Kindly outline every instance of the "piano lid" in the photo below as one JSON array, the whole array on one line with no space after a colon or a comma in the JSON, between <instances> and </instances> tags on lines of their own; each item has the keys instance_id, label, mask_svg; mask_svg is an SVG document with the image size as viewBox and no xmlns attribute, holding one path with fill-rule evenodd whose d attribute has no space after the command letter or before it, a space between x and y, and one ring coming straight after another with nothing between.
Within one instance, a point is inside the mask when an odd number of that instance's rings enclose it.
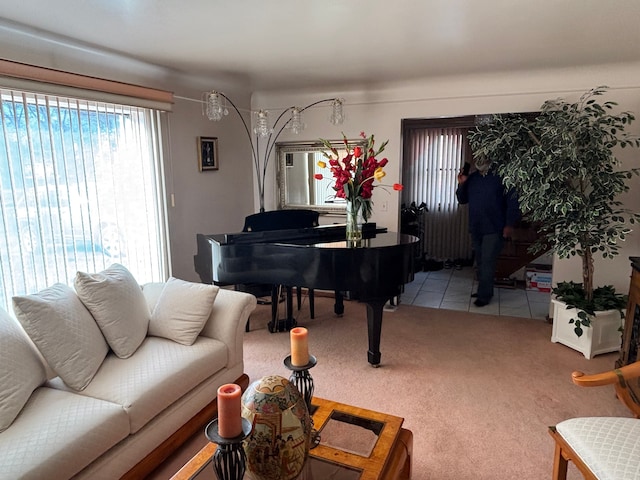
<instances>
[{"instance_id":1,"label":"piano lid","mask_svg":"<svg viewBox=\"0 0 640 480\"><path fill-rule=\"evenodd\" d=\"M204 235L221 245L253 243L268 243L288 241L295 244L295 240L304 239L325 239L334 238L338 239L345 236L346 232L346 224L333 224L331 225L322 225L314 227L260 231L229 233ZM374 222L363 224L363 237L367 238L379 233L387 232L387 228L378 228Z\"/></svg>"}]
</instances>

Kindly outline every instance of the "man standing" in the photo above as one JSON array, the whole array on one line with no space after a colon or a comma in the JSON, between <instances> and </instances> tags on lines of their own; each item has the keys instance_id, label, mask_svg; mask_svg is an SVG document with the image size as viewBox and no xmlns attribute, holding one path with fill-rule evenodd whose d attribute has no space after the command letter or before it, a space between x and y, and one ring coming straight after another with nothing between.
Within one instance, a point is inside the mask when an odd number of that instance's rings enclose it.
<instances>
[{"instance_id":1,"label":"man standing","mask_svg":"<svg viewBox=\"0 0 640 480\"><path fill-rule=\"evenodd\" d=\"M491 170L491 161L484 158L475 158L475 164L476 170L469 175L462 171L458 174L458 186L455 194L460 204L469 204L469 226L477 267L478 288L473 297L477 297L474 303L477 307L482 307L490 303L494 290L494 280L498 256L502 249L504 240L512 236L514 226L520 216L519 207L516 195L513 191L506 192L500 177Z\"/></svg>"}]
</instances>

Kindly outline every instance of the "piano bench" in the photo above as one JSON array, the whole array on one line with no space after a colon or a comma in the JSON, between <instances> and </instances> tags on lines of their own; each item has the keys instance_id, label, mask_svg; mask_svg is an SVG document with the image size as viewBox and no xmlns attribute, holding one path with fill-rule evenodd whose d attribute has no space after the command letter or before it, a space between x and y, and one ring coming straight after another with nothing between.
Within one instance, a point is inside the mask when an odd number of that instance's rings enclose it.
<instances>
[{"instance_id":1,"label":"piano bench","mask_svg":"<svg viewBox=\"0 0 640 480\"><path fill-rule=\"evenodd\" d=\"M308 291L309 304L310 314L310 319L315 319L314 302L315 297L313 289L307 289ZM302 287L296 287L297 301L297 309L299 310L301 309L302 291Z\"/></svg>"},{"instance_id":2,"label":"piano bench","mask_svg":"<svg viewBox=\"0 0 640 480\"><path fill-rule=\"evenodd\" d=\"M283 285L273 285L271 293L271 302L262 302L262 304L271 304L272 308L272 317L268 327L271 333L282 331L287 331L296 326L296 322L293 317L292 306L292 287L284 287L286 294L284 298L287 302L286 309L286 319L278 319L278 305L283 299L281 292ZM310 316L311 320L315 317L314 300L314 289L308 289ZM302 298L302 287L296 287L297 303L298 310L301 310ZM245 327L245 332L250 332L250 318L248 318Z\"/></svg>"}]
</instances>

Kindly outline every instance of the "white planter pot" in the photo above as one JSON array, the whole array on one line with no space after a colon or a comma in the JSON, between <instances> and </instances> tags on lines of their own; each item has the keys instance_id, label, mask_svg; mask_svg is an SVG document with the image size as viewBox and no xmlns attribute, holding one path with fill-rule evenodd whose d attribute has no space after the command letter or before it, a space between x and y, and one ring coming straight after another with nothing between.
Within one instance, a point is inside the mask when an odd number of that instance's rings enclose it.
<instances>
[{"instance_id":1,"label":"white planter pot","mask_svg":"<svg viewBox=\"0 0 640 480\"><path fill-rule=\"evenodd\" d=\"M583 335L578 337L574 330L574 324L568 321L573 318L577 318L577 308L567 309L565 303L552 298L554 308L553 327L551 341L555 343L560 343L580 352L589 360L595 355L621 350L621 331L622 319L618 310L612 310L597 312L591 322L591 327L583 327Z\"/></svg>"}]
</instances>

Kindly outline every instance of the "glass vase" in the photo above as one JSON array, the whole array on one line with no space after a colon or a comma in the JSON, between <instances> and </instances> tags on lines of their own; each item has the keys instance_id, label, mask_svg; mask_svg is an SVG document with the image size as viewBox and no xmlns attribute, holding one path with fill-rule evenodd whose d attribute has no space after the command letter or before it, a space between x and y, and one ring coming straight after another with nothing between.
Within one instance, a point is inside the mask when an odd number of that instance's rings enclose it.
<instances>
[{"instance_id":1,"label":"glass vase","mask_svg":"<svg viewBox=\"0 0 640 480\"><path fill-rule=\"evenodd\" d=\"M363 223L362 202L357 200L352 202L348 200L346 207L346 239L349 246L359 246L362 241L362 227Z\"/></svg>"}]
</instances>

